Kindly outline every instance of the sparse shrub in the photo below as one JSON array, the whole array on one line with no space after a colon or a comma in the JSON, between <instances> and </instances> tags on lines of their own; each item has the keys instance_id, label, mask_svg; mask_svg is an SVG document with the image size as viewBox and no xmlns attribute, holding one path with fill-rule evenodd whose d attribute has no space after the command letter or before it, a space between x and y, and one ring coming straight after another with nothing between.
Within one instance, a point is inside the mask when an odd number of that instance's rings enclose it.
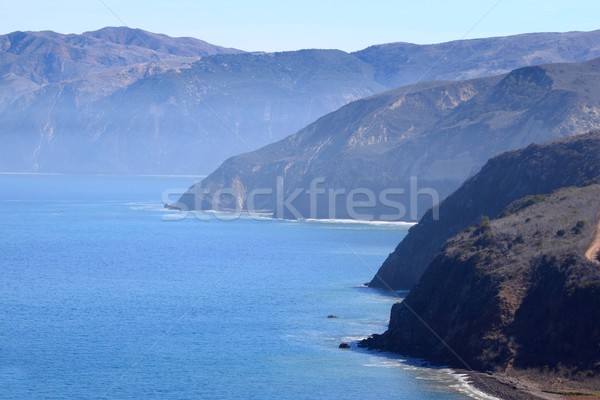
<instances>
[{"instance_id":1,"label":"sparse shrub","mask_svg":"<svg viewBox=\"0 0 600 400\"><path fill-rule=\"evenodd\" d=\"M563 263L563 267L571 267L577 265L579 260L578 256L574 254L567 254L564 258Z\"/></svg>"},{"instance_id":2,"label":"sparse shrub","mask_svg":"<svg viewBox=\"0 0 600 400\"><path fill-rule=\"evenodd\" d=\"M572 233L576 235L580 234L583 230L585 226L585 221L579 220L576 225L571 229Z\"/></svg>"},{"instance_id":3,"label":"sparse shrub","mask_svg":"<svg viewBox=\"0 0 600 400\"><path fill-rule=\"evenodd\" d=\"M529 207L538 203L544 200L547 196L548 195L536 195L528 198L523 204L521 208L522 209Z\"/></svg>"},{"instance_id":4,"label":"sparse shrub","mask_svg":"<svg viewBox=\"0 0 600 400\"><path fill-rule=\"evenodd\" d=\"M476 252L470 257L469 261L474 265L480 265L485 264L487 259L486 255L482 252Z\"/></svg>"},{"instance_id":5,"label":"sparse shrub","mask_svg":"<svg viewBox=\"0 0 600 400\"><path fill-rule=\"evenodd\" d=\"M513 242L516 244L524 244L525 242L523 235L518 235L514 240Z\"/></svg>"},{"instance_id":6,"label":"sparse shrub","mask_svg":"<svg viewBox=\"0 0 600 400\"><path fill-rule=\"evenodd\" d=\"M556 236L560 237L564 237L566 235L566 231L563 229L556 231Z\"/></svg>"},{"instance_id":7,"label":"sparse shrub","mask_svg":"<svg viewBox=\"0 0 600 400\"><path fill-rule=\"evenodd\" d=\"M477 248L487 247L495 244L496 242L494 235L490 231L486 231L486 232L478 237L478 238L474 243Z\"/></svg>"},{"instance_id":8,"label":"sparse shrub","mask_svg":"<svg viewBox=\"0 0 600 400\"><path fill-rule=\"evenodd\" d=\"M471 235L471 237L478 237L474 244L477 247L486 247L491 245L495 243L495 239L493 234L490 220L487 216L483 216L480 221Z\"/></svg>"},{"instance_id":9,"label":"sparse shrub","mask_svg":"<svg viewBox=\"0 0 600 400\"><path fill-rule=\"evenodd\" d=\"M473 236L478 236L486 233L491 232L491 224L490 220L487 216L483 216L473 232Z\"/></svg>"}]
</instances>

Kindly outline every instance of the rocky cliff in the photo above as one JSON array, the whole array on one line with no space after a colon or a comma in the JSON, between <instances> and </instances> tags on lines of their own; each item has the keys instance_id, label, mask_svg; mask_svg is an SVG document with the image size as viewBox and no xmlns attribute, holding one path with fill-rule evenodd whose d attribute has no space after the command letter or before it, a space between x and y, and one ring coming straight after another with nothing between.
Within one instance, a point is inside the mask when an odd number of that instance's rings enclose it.
<instances>
[{"instance_id":1,"label":"rocky cliff","mask_svg":"<svg viewBox=\"0 0 600 400\"><path fill-rule=\"evenodd\" d=\"M183 197L179 202L186 208L222 209L249 208L248 198L255 209L268 210L283 218L348 218L377 219L417 220L436 202L451 193L467 178L477 172L489 158L504 151L524 147L529 144L587 132L600 126L600 58L583 63L555 64L522 68L502 76L457 82L430 82L398 89L354 102L320 119L292 136L256 151L231 158ZM373 193L373 197L355 196L359 200L371 204L353 214L348 205L356 191ZM291 212L281 214L281 199L291 199ZM219 197L212 196L223 189L235 191L235 195ZM260 196L252 197L251 192L262 191ZM318 197L315 190L322 191Z\"/></svg>"},{"instance_id":2,"label":"rocky cliff","mask_svg":"<svg viewBox=\"0 0 600 400\"><path fill-rule=\"evenodd\" d=\"M580 186L597 180L600 175L600 133L593 133L545 145L532 145L522 150L507 153L490 160L479 173L468 180L440 204L438 220L430 209L416 226L411 228L407 236L388 257L369 286L396 289L410 289L418 282L426 268L431 263L446 241L484 216L495 218L511 203L527 195L546 194L565 186Z\"/></svg>"},{"instance_id":3,"label":"rocky cliff","mask_svg":"<svg viewBox=\"0 0 600 400\"><path fill-rule=\"evenodd\" d=\"M528 176L529 183L554 180L559 186L571 186L545 195L527 196L510 203L498 217L491 220L484 218L450 238L431 262L420 280L404 301L393 306L388 330L363 342L364 346L430 359L460 367L487 370L528 369L554 370L572 374L600 373L600 325L600 254L590 251L600 240L600 185L589 178L600 177L600 134L541 147L537 146L492 160L486 168L497 167L494 176L480 174L475 177L482 185L477 193L486 193L491 186L483 184L482 179L500 186L515 179L516 169L505 168L511 164L529 167L519 172ZM473 204L493 200L475 195L463 200ZM581 186L572 186L576 181L569 176L578 177ZM475 193L461 188L457 193ZM555 159L551 165L543 160ZM465 185L475 185L474 179Z\"/></svg>"}]
</instances>

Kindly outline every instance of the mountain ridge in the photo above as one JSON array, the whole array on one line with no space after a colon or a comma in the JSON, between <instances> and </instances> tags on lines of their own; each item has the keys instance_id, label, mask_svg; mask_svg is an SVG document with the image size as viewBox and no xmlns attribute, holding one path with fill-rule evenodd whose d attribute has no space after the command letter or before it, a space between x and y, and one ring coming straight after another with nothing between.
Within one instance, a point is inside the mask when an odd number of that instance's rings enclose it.
<instances>
[{"instance_id":1,"label":"mountain ridge","mask_svg":"<svg viewBox=\"0 0 600 400\"><path fill-rule=\"evenodd\" d=\"M525 66L534 61L576 61L600 55L598 31L583 33L521 35L517 37L470 40L438 45L411 45L409 51L394 45L372 48L350 53L333 50L320 50L272 53L249 53L207 44L196 39L178 38L120 27L103 29L78 35L64 35L51 32L17 33L0 38L0 113L14 123L0 125L2 135L16 145L0 154L0 169L7 171L36 172L74 172L75 165L69 161L73 143L78 142L88 150L85 173L207 173L228 157L260 147L299 130L324 115L352 101L381 92L401 84L410 84L423 79L456 79L509 71L509 66ZM85 116L65 122L60 104L70 104L72 115ZM435 65L432 75L412 73ZM449 47L454 47L447 60L439 60ZM498 66L498 58L513 61ZM189 142L195 150L174 142ZM487 53L480 50L484 43L489 47ZM20 151L19 158L13 155L15 148ZM137 118L125 118L126 113Z\"/></svg>"},{"instance_id":2,"label":"mountain ridge","mask_svg":"<svg viewBox=\"0 0 600 400\"><path fill-rule=\"evenodd\" d=\"M283 199L292 196L297 189L303 192L295 198L293 205L302 218L352 218L343 199L332 208L332 191L345 190L346 195L362 188L379 195L388 189L405 191L392 199L403 206L374 205L363 219L377 219L397 209L396 220L418 220L428 208L449 194L494 155L530 144L583 133L600 127L600 99L593 88L600 87L600 58L585 62L569 64L552 64L520 68L505 75L455 82L431 82L400 88L353 102L322 118L294 135L258 150L229 159L218 169L186 193L179 202L183 208L224 209L246 208L247 195L258 189L268 189L274 194L260 197L253 205L260 210L278 210L276 179L283 179ZM319 189L329 191L314 202L308 190L321 178ZM210 195L226 189L236 189L235 195L214 200ZM288 213L278 218L299 218L293 213ZM194 194L207 192L201 200Z\"/></svg>"},{"instance_id":3,"label":"mountain ridge","mask_svg":"<svg viewBox=\"0 0 600 400\"><path fill-rule=\"evenodd\" d=\"M400 86L412 83L415 79L426 80L463 80L505 73L524 66L540 64L581 61L582 54L588 54L584 58L594 58L600 42L600 30L588 32L575 31L562 33L556 32L527 33L508 36L459 40L427 45L418 45L403 42L375 45L354 53L363 60L368 60L374 65L382 83L386 82L391 86ZM380 60L391 56L400 58L405 63L398 63L391 69ZM527 38L530 48L528 52L513 52L523 46L521 40ZM466 58L474 61L471 68L463 68ZM440 70L440 62L443 58L447 71ZM487 57L490 52L495 52L494 57ZM576 43L577 38L584 43ZM386 50L382 53L378 53L382 49ZM408 79L402 77L413 77Z\"/></svg>"}]
</instances>

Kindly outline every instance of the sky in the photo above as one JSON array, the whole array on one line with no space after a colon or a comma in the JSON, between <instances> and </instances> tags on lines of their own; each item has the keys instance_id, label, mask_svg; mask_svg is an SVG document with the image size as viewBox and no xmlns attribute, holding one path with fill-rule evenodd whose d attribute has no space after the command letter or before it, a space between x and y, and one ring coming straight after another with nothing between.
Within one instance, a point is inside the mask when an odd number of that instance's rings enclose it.
<instances>
[{"instance_id":1,"label":"sky","mask_svg":"<svg viewBox=\"0 0 600 400\"><path fill-rule=\"evenodd\" d=\"M191 36L218 45L250 51L281 51L308 48L333 48L349 51L359 50L375 44L395 42L407 42L423 44L444 42L454 40L537 32L587 31L600 29L600 2L592 0L455 0L451 1L423 0L304 0L300 1L268 0L170 0L55 0L51 1L13 0L0 0L0 34L16 31L51 30L62 33L80 33L108 26L126 26L174 36Z\"/></svg>"}]
</instances>

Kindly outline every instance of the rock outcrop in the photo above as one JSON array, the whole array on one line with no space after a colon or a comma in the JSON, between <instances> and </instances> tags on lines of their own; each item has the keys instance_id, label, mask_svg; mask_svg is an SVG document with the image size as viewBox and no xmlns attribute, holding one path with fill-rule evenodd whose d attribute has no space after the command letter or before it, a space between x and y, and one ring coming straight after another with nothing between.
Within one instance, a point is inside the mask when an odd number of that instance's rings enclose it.
<instances>
[{"instance_id":1,"label":"rock outcrop","mask_svg":"<svg viewBox=\"0 0 600 400\"><path fill-rule=\"evenodd\" d=\"M566 186L581 186L598 180L600 176L600 132L585 135L545 145L532 145L524 149L507 153L490 160L479 173L469 179L458 189L442 202L439 208L439 219L435 219L432 210L428 211L418 224L411 228L407 236L388 257L368 286L395 289L410 289L418 282L428 265L432 262L447 240L485 216L496 219L510 203L528 195L547 194Z\"/></svg>"},{"instance_id":2,"label":"rock outcrop","mask_svg":"<svg viewBox=\"0 0 600 400\"><path fill-rule=\"evenodd\" d=\"M430 263L419 282L403 301L393 306L388 329L383 335L376 335L362 342L363 346L425 358L459 367L486 370L528 369L553 370L570 374L600 374L600 270L595 262L586 258L586 252L595 240L600 219L600 185L592 178L600 176L600 133L544 146L535 146L493 159L484 170L455 193L464 195L463 201L475 205L492 200L476 196L473 190L475 183L480 182L478 194L486 193L493 183L500 188L513 179L518 168L529 177L529 184L554 181L559 190L543 195L526 196L511 203L494 219L484 218L450 238ZM483 173L494 166L505 166L490 176Z\"/></svg>"}]
</instances>

